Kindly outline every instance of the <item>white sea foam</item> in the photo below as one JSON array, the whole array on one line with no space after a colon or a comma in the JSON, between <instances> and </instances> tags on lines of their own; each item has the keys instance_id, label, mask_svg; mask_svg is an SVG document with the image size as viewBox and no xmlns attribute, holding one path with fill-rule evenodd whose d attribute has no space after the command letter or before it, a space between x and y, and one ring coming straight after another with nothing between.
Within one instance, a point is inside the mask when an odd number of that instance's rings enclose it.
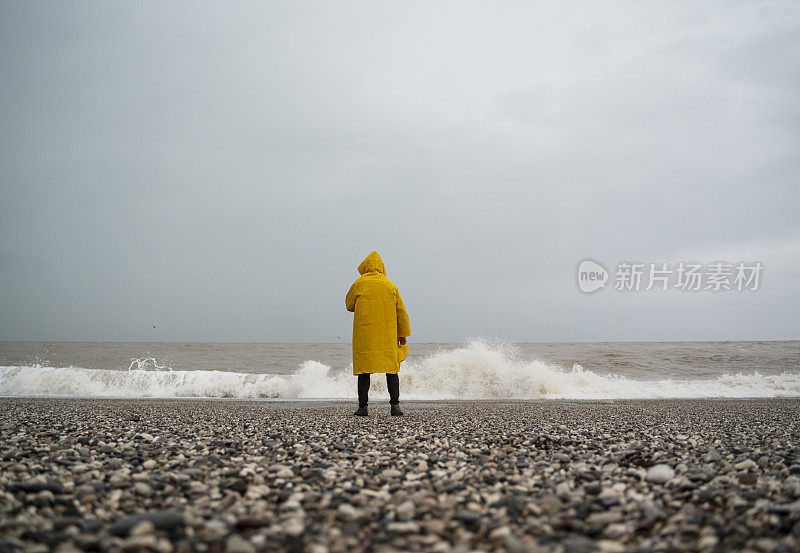
<instances>
[{"instance_id":1,"label":"white sea foam","mask_svg":"<svg viewBox=\"0 0 800 553\"><path fill-rule=\"evenodd\" d=\"M476 341L460 348L435 354L418 362L404 363L400 373L402 399L579 399L800 397L800 371L773 375L730 373L708 380L641 380L593 372L576 365L569 369L535 360L520 360L504 347ZM313 360L305 361L292 375L250 374L213 370L172 370L149 358L147 363L132 363L128 370L104 370L69 367L58 368L34 366L0 367L0 396L145 397L276 398L352 398L355 394L355 381L350 370L337 370ZM372 384L373 397L379 398L386 394L385 379L375 374Z\"/></svg>"}]
</instances>

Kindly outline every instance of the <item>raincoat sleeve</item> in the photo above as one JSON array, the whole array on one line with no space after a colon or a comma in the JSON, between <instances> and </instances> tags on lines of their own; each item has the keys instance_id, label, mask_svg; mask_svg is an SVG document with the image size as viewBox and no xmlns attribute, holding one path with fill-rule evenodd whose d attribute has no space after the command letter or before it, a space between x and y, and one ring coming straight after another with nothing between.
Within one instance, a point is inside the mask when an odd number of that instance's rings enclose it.
<instances>
[{"instance_id":1,"label":"raincoat sleeve","mask_svg":"<svg viewBox=\"0 0 800 553\"><path fill-rule=\"evenodd\" d=\"M411 335L411 329L408 315L399 291L396 292L397 330L397 337L406 337Z\"/></svg>"},{"instance_id":2,"label":"raincoat sleeve","mask_svg":"<svg viewBox=\"0 0 800 553\"><path fill-rule=\"evenodd\" d=\"M349 290L346 296L345 303L347 311L351 312L355 312L355 302L356 298L355 289L355 282Z\"/></svg>"}]
</instances>

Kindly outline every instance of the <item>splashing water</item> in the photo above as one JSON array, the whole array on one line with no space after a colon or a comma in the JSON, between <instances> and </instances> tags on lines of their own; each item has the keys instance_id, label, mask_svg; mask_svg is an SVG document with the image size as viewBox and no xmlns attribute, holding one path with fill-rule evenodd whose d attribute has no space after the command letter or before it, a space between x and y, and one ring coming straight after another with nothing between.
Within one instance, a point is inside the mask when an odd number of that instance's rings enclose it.
<instances>
[{"instance_id":1,"label":"splashing water","mask_svg":"<svg viewBox=\"0 0 800 553\"><path fill-rule=\"evenodd\" d=\"M128 370L164 370L173 371L171 367L159 364L154 357L150 357L146 358L132 358Z\"/></svg>"},{"instance_id":2,"label":"splashing water","mask_svg":"<svg viewBox=\"0 0 800 553\"><path fill-rule=\"evenodd\" d=\"M474 340L466 346L434 354L417 362L403 363L400 373L402 399L580 399L796 397L800 396L800 371L772 375L732 373L705 380L644 380L593 372L576 364L570 369L536 360L519 359L509 347ZM356 393L355 381L350 370L337 370L314 360L304 361L293 374L249 374L216 370L176 370L158 363L155 358L133 358L128 370L115 370L26 366L0 367L0 396L139 397L276 398L354 398ZM384 375L373 375L372 394L377 399L387 395Z\"/></svg>"}]
</instances>

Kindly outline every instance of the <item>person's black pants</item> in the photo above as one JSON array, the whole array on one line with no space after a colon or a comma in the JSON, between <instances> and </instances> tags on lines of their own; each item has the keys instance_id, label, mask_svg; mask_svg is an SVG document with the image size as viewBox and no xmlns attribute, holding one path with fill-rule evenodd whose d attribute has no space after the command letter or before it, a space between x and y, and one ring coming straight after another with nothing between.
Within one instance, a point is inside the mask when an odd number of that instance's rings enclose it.
<instances>
[{"instance_id":1,"label":"person's black pants","mask_svg":"<svg viewBox=\"0 0 800 553\"><path fill-rule=\"evenodd\" d=\"M370 386L370 373L358 374L358 393L359 407L366 407L368 403L368 394ZM391 405L399 405L399 376L396 374L391 374L387 373L386 375L387 387L389 392Z\"/></svg>"}]
</instances>

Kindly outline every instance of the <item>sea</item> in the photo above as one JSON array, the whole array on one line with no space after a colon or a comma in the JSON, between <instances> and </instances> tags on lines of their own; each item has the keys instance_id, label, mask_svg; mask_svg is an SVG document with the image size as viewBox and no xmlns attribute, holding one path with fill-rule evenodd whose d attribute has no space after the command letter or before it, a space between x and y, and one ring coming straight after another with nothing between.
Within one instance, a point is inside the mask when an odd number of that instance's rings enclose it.
<instances>
[{"instance_id":1,"label":"sea","mask_svg":"<svg viewBox=\"0 0 800 553\"><path fill-rule=\"evenodd\" d=\"M571 399L578 400L668 398L751 398L800 397L800 341L560 343L511 343L498 340L476 339L461 343L411 343L411 351L400 371L401 398L419 400L530 400ZM0 342L0 397L143 398L215 398L272 400L313 399L353 399L356 394L356 380L353 375L350 343L276 343ZM372 375L371 399L387 396L384 375Z\"/></svg>"}]
</instances>

